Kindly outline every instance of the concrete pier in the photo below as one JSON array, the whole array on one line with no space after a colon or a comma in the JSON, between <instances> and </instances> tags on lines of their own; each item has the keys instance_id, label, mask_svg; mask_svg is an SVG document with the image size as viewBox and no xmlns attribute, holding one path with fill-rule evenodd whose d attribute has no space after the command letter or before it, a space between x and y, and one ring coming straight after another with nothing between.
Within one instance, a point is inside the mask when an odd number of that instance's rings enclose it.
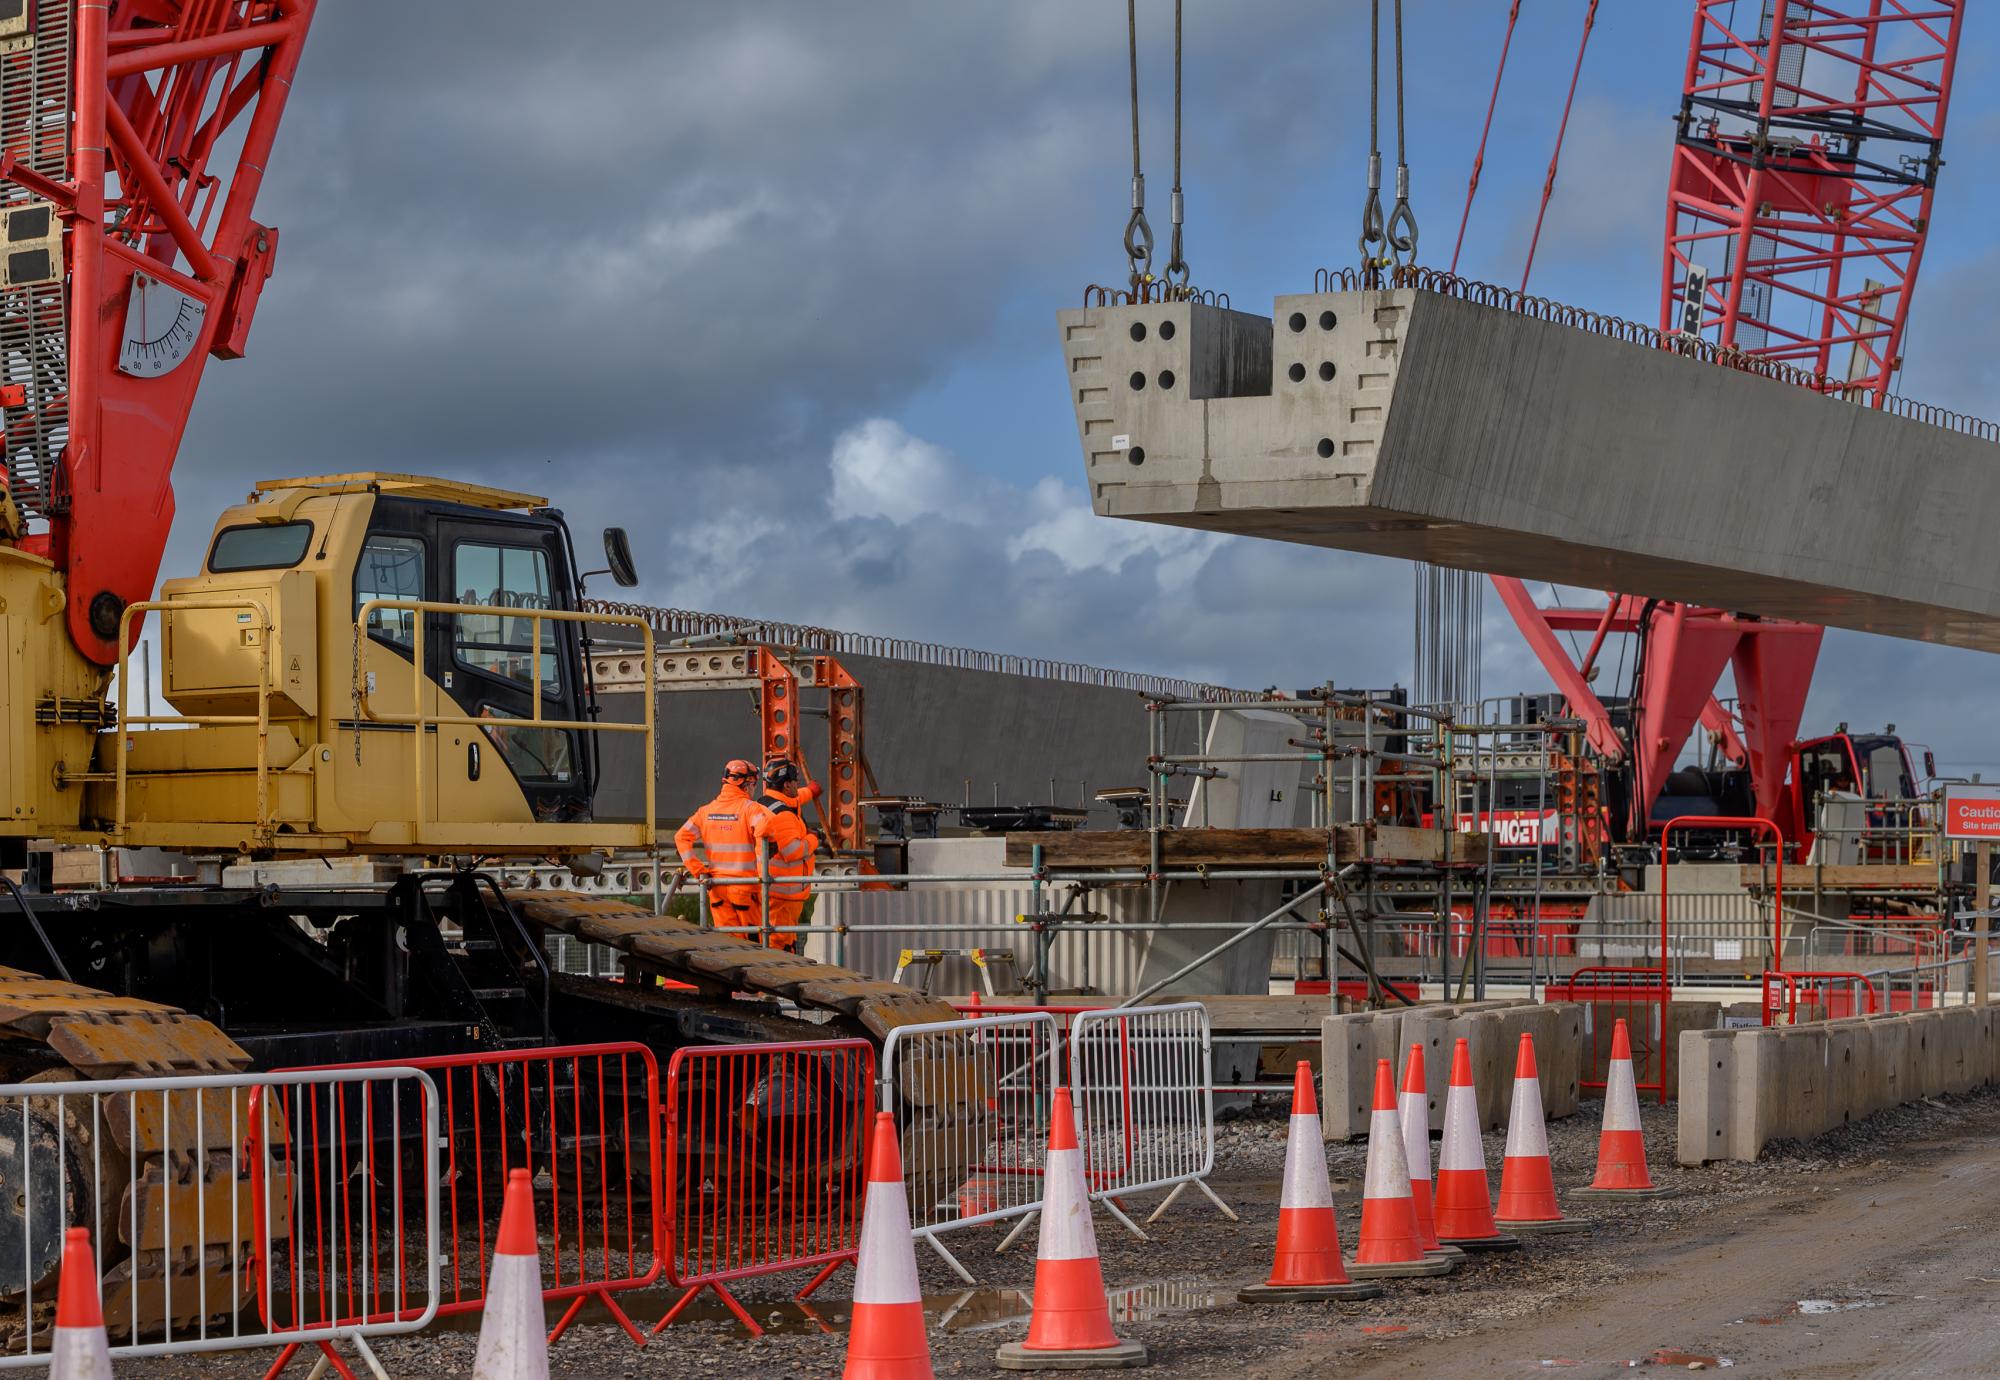
<instances>
[{"instance_id":1,"label":"concrete pier","mask_svg":"<svg viewBox=\"0 0 2000 1380\"><path fill-rule=\"evenodd\" d=\"M1059 319L1093 505L1099 514L1416 559L1487 572L1654 596L1960 646L2000 651L2000 545L1989 536L2000 511L2000 446L1969 431L1893 415L1705 360L1434 291L1404 288L1280 296L1272 318L1191 302L1069 309Z\"/></svg>"}]
</instances>

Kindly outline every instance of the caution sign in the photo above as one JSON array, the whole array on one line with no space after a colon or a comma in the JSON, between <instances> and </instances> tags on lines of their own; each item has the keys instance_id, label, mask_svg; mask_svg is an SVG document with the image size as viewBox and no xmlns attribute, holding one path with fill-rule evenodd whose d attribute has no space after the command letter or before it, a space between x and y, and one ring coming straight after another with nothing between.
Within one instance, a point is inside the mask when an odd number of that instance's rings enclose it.
<instances>
[{"instance_id":1,"label":"caution sign","mask_svg":"<svg viewBox=\"0 0 2000 1380\"><path fill-rule=\"evenodd\" d=\"M2000 841L2000 785L1960 783L1946 784L1942 810L1943 833L1950 839L1979 842Z\"/></svg>"}]
</instances>

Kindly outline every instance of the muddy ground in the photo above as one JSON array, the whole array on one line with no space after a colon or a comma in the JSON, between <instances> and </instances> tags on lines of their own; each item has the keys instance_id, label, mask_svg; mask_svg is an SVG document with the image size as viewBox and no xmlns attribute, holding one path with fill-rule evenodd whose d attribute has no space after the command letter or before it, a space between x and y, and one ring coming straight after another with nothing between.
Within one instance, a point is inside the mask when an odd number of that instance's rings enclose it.
<instances>
[{"instance_id":1,"label":"muddy ground","mask_svg":"<svg viewBox=\"0 0 2000 1380\"><path fill-rule=\"evenodd\" d=\"M2000 1374L2000 1331L1986 1341L2000 1298L2000 1267L1988 1228L2000 1205L2000 1092L1902 1107L1809 1143L1776 1147L1761 1163L1686 1170L1673 1164L1674 1107L1643 1109L1655 1181L1679 1190L1674 1198L1622 1203L1565 1202L1591 1233L1531 1240L1518 1254L1474 1256L1451 1277L1390 1282L1381 1299L1340 1305L1242 1306L1235 1291L1268 1271L1286 1123L1278 1113L1241 1117L1219 1127L1215 1188L1243 1217L1228 1223L1204 1200L1187 1195L1139 1242L1102 1214L1097 1231L1122 1333L1151 1347L1155 1373L1195 1376L1494 1375L1729 1368L1748 1375ZM642 1351L594 1316L552 1352L552 1375L592 1380L659 1375L835 1377L842 1369L848 1274L842 1272L805 1311L790 1303L781 1280L744 1285L739 1296L772 1330L755 1341L710 1300ZM950 1240L981 1285L968 1289L928 1251L919 1254L939 1375L994 1375L993 1348L1024 1335L1034 1233L1007 1256L993 1254L1002 1233L982 1227ZM440 1330L376 1344L391 1376L470 1376L475 1339L470 1330ZM1549 1128L1558 1186L1587 1183L1596 1152L1598 1103L1586 1103L1582 1114ZM120 1363L127 1380L258 1377L270 1354ZM1343 1233L1352 1239L1366 1147L1331 1145L1328 1156ZM672 1302L660 1292L624 1296L633 1316L650 1325ZM1486 1138L1495 1183L1505 1137Z\"/></svg>"}]
</instances>

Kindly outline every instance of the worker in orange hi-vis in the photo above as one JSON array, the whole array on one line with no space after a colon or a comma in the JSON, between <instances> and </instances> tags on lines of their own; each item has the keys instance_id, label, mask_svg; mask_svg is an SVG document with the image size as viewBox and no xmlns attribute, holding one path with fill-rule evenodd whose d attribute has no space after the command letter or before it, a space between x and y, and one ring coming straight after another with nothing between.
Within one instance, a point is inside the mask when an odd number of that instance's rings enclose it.
<instances>
[{"instance_id":1,"label":"worker in orange hi-vis","mask_svg":"<svg viewBox=\"0 0 2000 1380\"><path fill-rule=\"evenodd\" d=\"M755 928L758 924L758 876L755 829L770 813L749 794L757 778L757 769L744 759L733 759L726 764L721 788L716 797L694 813L675 833L675 843L687 875L710 878L709 905L716 926L727 928ZM704 856L694 856L698 844Z\"/></svg>"},{"instance_id":2,"label":"worker in orange hi-vis","mask_svg":"<svg viewBox=\"0 0 2000 1380\"><path fill-rule=\"evenodd\" d=\"M818 784L803 781L798 766L786 758L774 758L766 763L763 773L764 793L760 801L769 813L755 828L755 836L769 846L768 870L770 875L768 925L785 926L798 924L811 889L804 879L811 875L818 839L802 818L803 807L821 793ZM767 940L771 947L788 950L797 949L800 937L795 931L773 932Z\"/></svg>"}]
</instances>

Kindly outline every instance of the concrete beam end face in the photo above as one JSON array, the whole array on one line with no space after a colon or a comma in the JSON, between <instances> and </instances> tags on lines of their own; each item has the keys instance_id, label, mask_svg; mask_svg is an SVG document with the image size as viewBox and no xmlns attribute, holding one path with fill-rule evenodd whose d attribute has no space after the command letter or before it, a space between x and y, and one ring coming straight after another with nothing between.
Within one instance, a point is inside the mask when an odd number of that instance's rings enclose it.
<instances>
[{"instance_id":1,"label":"concrete beam end face","mask_svg":"<svg viewBox=\"0 0 2000 1380\"><path fill-rule=\"evenodd\" d=\"M1678 1090L1677 1161L1692 1166L1730 1157L1728 1127L1735 1059L1733 1030L1686 1030L1680 1035L1678 1053Z\"/></svg>"}]
</instances>

